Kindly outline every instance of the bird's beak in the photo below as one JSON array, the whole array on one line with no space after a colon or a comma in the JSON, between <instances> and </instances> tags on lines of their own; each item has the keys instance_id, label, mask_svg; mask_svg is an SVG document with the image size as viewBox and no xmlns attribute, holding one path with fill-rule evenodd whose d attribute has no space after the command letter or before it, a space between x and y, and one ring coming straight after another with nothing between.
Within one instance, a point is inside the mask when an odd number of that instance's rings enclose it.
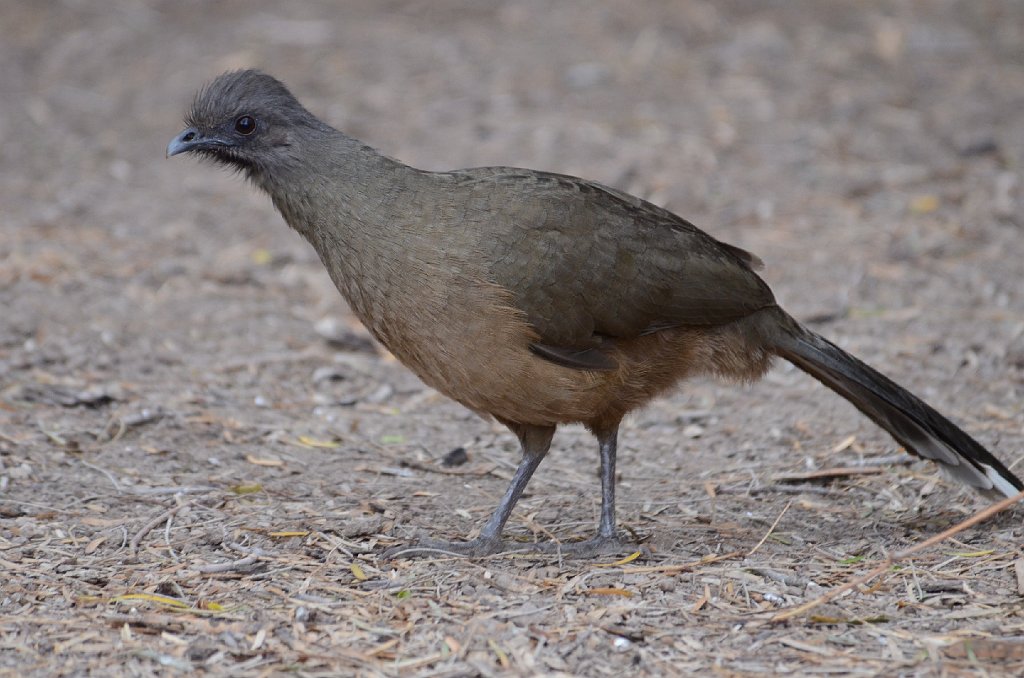
<instances>
[{"instance_id":1,"label":"bird's beak","mask_svg":"<svg viewBox=\"0 0 1024 678\"><path fill-rule=\"evenodd\" d=\"M215 137L206 136L195 127L189 127L171 140L167 147L166 156L168 158L181 153L201 149L227 145L224 141Z\"/></svg>"},{"instance_id":2,"label":"bird's beak","mask_svg":"<svg viewBox=\"0 0 1024 678\"><path fill-rule=\"evenodd\" d=\"M180 153L185 152L195 147L196 143L202 138L197 128L189 127L171 140L167 147L166 153L166 157L169 158Z\"/></svg>"}]
</instances>

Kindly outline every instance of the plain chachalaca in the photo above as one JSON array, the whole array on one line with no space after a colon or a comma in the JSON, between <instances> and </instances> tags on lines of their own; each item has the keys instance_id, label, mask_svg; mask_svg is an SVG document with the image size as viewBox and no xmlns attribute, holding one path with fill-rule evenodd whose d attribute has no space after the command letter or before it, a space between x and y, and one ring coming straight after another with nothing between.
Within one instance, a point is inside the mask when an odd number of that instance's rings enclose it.
<instances>
[{"instance_id":1,"label":"plain chachalaca","mask_svg":"<svg viewBox=\"0 0 1024 678\"><path fill-rule=\"evenodd\" d=\"M767 284L754 272L762 263L748 252L717 240L671 212L611 187L569 176L500 166L431 173L409 167L330 127L308 112L278 80L254 70L223 74L198 93L186 120L187 128L169 143L167 156L190 152L237 169L268 194L289 225L311 242L339 291L372 334L427 384L478 413L492 416L517 434L524 456L501 502L474 541L439 544L446 550L476 556L502 550L501 530L561 424L582 422L600 444L602 505L596 537L562 549L591 553L615 539L614 485L617 432L622 417L691 375L713 375L750 382L764 375L776 355L785 358L845 398L908 449L985 494L1014 496L1024 484L978 442L914 395L795 320L778 306Z\"/></svg>"}]
</instances>

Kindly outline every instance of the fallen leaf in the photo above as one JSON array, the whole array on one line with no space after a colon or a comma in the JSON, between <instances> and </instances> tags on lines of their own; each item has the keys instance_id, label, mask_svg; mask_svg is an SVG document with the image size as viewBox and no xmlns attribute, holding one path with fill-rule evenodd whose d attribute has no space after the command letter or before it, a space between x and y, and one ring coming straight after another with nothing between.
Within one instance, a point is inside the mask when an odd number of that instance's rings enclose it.
<instances>
[{"instance_id":1,"label":"fallen leaf","mask_svg":"<svg viewBox=\"0 0 1024 678\"><path fill-rule=\"evenodd\" d=\"M284 462L278 459L262 458L247 454L244 459L250 463L255 465L269 467L280 467L284 465Z\"/></svg>"},{"instance_id":2,"label":"fallen leaf","mask_svg":"<svg viewBox=\"0 0 1024 678\"><path fill-rule=\"evenodd\" d=\"M259 630L255 635L254 639L249 649L252 652L254 652L260 648L264 644L267 634L267 628L265 627Z\"/></svg>"},{"instance_id":3,"label":"fallen leaf","mask_svg":"<svg viewBox=\"0 0 1024 678\"><path fill-rule=\"evenodd\" d=\"M497 657L499 663L503 669L508 669L510 666L510 661L506 652L492 639L488 639L488 644L494 652Z\"/></svg>"},{"instance_id":4,"label":"fallen leaf","mask_svg":"<svg viewBox=\"0 0 1024 678\"><path fill-rule=\"evenodd\" d=\"M929 194L916 196L911 199L909 206L911 211L918 214L925 214L933 212L938 209L940 202L939 197Z\"/></svg>"},{"instance_id":5,"label":"fallen leaf","mask_svg":"<svg viewBox=\"0 0 1024 678\"><path fill-rule=\"evenodd\" d=\"M330 449L337 448L341 446L340 442L332 440L322 440L303 435L298 437L297 444L303 447L311 448Z\"/></svg>"},{"instance_id":6,"label":"fallen leaf","mask_svg":"<svg viewBox=\"0 0 1024 678\"><path fill-rule=\"evenodd\" d=\"M618 561L611 563L599 563L594 565L597 567L614 567L624 565L634 561L641 556L641 551L637 551Z\"/></svg>"},{"instance_id":7,"label":"fallen leaf","mask_svg":"<svg viewBox=\"0 0 1024 678\"><path fill-rule=\"evenodd\" d=\"M85 547L84 552L85 555L91 555L106 541L107 537L99 537L89 542L89 544Z\"/></svg>"},{"instance_id":8,"label":"fallen leaf","mask_svg":"<svg viewBox=\"0 0 1024 678\"><path fill-rule=\"evenodd\" d=\"M237 485L230 488L232 492L238 495L242 495L253 494L262 491L262 485L258 484L250 484L246 485Z\"/></svg>"},{"instance_id":9,"label":"fallen leaf","mask_svg":"<svg viewBox=\"0 0 1024 678\"><path fill-rule=\"evenodd\" d=\"M598 587L596 588L587 589L583 592L593 595L610 595L626 597L632 597L634 594L630 591L623 589L611 587Z\"/></svg>"},{"instance_id":10,"label":"fallen leaf","mask_svg":"<svg viewBox=\"0 0 1024 678\"><path fill-rule=\"evenodd\" d=\"M111 599L114 602L123 602L146 601L173 608L186 609L189 607L188 603L171 597L158 594L140 593L134 594L127 594L116 596Z\"/></svg>"},{"instance_id":11,"label":"fallen leaf","mask_svg":"<svg viewBox=\"0 0 1024 678\"><path fill-rule=\"evenodd\" d=\"M264 248L258 248L251 253L251 258L254 264L261 265L268 265L272 260L272 255L270 251Z\"/></svg>"}]
</instances>

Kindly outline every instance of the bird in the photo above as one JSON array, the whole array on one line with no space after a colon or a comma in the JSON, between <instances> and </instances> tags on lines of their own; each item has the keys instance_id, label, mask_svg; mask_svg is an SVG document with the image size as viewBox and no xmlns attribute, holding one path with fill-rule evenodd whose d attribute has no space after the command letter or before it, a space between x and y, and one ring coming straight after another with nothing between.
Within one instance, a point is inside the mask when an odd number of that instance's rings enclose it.
<instances>
[{"instance_id":1,"label":"bird","mask_svg":"<svg viewBox=\"0 0 1024 678\"><path fill-rule=\"evenodd\" d=\"M505 525L561 424L582 424L597 439L600 462L601 510L594 536L573 543L532 545L585 557L621 546L615 515L615 473L618 433L623 417L692 376L711 376L746 383L762 378L776 358L787 360L847 400L906 449L990 498L1016 496L1024 484L985 447L915 395L787 314L757 272L764 265L756 255L717 239L672 212L610 186L562 174L509 167L484 167L436 172L412 168L331 127L308 111L279 79L250 68L221 74L196 93L182 130L167 146L166 157L188 153L238 171L268 196L287 224L312 245L341 295L371 334L427 385L481 415L502 423L518 438L523 455L502 499L473 540L426 540L400 553L436 549L473 558L517 548L502 538Z\"/></svg>"}]
</instances>

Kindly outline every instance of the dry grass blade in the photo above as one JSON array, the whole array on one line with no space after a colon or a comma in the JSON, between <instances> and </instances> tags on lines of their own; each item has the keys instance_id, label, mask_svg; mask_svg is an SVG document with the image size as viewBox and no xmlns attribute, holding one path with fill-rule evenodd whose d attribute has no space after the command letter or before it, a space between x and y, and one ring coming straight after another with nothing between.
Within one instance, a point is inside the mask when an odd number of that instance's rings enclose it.
<instances>
[{"instance_id":1,"label":"dry grass blade","mask_svg":"<svg viewBox=\"0 0 1024 678\"><path fill-rule=\"evenodd\" d=\"M792 500L789 500L776 519L758 543L747 553L747 557L751 556L761 547L774 531L785 514L792 504Z\"/></svg>"},{"instance_id":2,"label":"dry grass blade","mask_svg":"<svg viewBox=\"0 0 1024 678\"><path fill-rule=\"evenodd\" d=\"M130 550L133 555L137 554L141 542L150 531L163 522L171 519L180 511L185 508L194 505L195 502L186 502L170 509L158 515L144 525L138 531L132 538L129 545Z\"/></svg>"},{"instance_id":3,"label":"dry grass blade","mask_svg":"<svg viewBox=\"0 0 1024 678\"><path fill-rule=\"evenodd\" d=\"M785 483L808 482L823 482L853 476L874 475L882 473L882 469L874 467L839 467L833 468L820 469L808 472L780 474L773 477L776 482Z\"/></svg>"},{"instance_id":4,"label":"dry grass blade","mask_svg":"<svg viewBox=\"0 0 1024 678\"><path fill-rule=\"evenodd\" d=\"M232 543L226 543L227 547L233 550L248 554L245 557L228 562L197 566L195 569L199 572L205 574L211 574L235 571L244 571L249 569L256 564L259 560L267 555L263 549L256 547L247 547L240 544Z\"/></svg>"},{"instance_id":5,"label":"dry grass blade","mask_svg":"<svg viewBox=\"0 0 1024 678\"><path fill-rule=\"evenodd\" d=\"M698 560L676 565L650 566L643 566L623 568L623 572L631 574L646 573L678 573L688 571L709 564L725 560L736 558L744 555L744 551L735 551L724 554L711 556L707 556Z\"/></svg>"},{"instance_id":6,"label":"dry grass blade","mask_svg":"<svg viewBox=\"0 0 1024 678\"><path fill-rule=\"evenodd\" d=\"M969 518L930 538L905 550L890 555L881 563L869 572L825 593L817 598L799 606L785 610L771 617L770 621L775 622L787 621L829 602L843 593L866 583L885 572L895 564L951 537L1013 506L1024 499L1024 490L1016 495L1005 499L975 514Z\"/></svg>"}]
</instances>

